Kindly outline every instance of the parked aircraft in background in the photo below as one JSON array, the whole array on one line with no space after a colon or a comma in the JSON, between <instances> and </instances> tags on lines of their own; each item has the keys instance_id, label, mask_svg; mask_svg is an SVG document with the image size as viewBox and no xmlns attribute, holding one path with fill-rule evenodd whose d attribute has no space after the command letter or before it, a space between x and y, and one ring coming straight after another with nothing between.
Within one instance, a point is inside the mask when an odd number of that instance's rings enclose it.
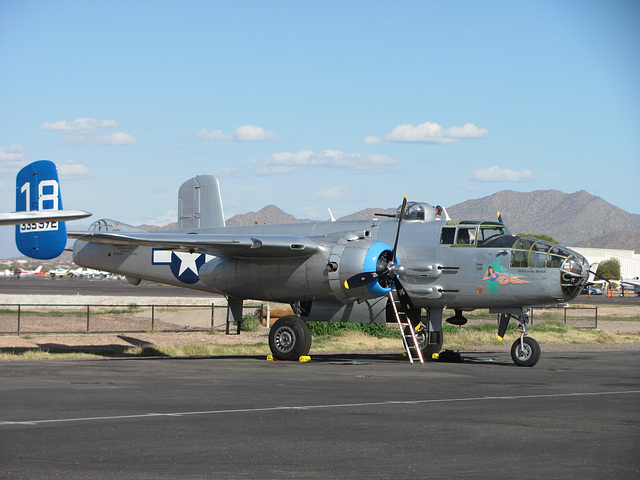
<instances>
[{"instance_id":1,"label":"parked aircraft in background","mask_svg":"<svg viewBox=\"0 0 640 480\"><path fill-rule=\"evenodd\" d=\"M69 275L70 269L68 268L58 268L54 270L50 270L48 273L49 276L53 278L58 277L64 277L68 275Z\"/></svg>"},{"instance_id":2,"label":"parked aircraft in background","mask_svg":"<svg viewBox=\"0 0 640 480\"><path fill-rule=\"evenodd\" d=\"M227 297L232 318L240 322L243 300L250 299L290 303L297 315L279 318L270 329L269 340L271 351L276 359L296 359L309 353L312 339L306 321L328 321L372 323L407 320L405 346L411 358L417 353L420 358L439 352L442 346L442 321L445 308L452 308L456 315L446 320L456 325L467 323L463 312L483 307L500 316L498 335L502 338L512 317L519 322L521 335L511 348L512 358L517 365L533 366L541 355L538 343L527 335L528 307L572 300L579 294L588 277L589 265L584 257L564 247L536 239L512 235L502 222L437 219L433 207L426 203L404 201L392 218L357 221L335 221L229 227L225 226L218 180L210 176L197 176L184 183L179 190L179 231L149 232L108 218L94 222L89 232L74 232L74 262L78 265L125 275L131 283L138 284L142 279L222 294Z\"/></svg>"},{"instance_id":3,"label":"parked aircraft in background","mask_svg":"<svg viewBox=\"0 0 640 480\"><path fill-rule=\"evenodd\" d=\"M67 241L65 221L85 218L92 215L88 212L79 210L63 210L61 193L56 166L53 162L46 160L41 160L32 163L21 169L16 178L16 212L0 213L0 225L16 225L16 245L22 254L39 259L51 259L60 255L63 251Z\"/></svg>"},{"instance_id":4,"label":"parked aircraft in background","mask_svg":"<svg viewBox=\"0 0 640 480\"><path fill-rule=\"evenodd\" d=\"M20 268L16 268L12 271L12 275L17 277L26 276L44 276L45 274L41 265L37 269L33 270L27 270Z\"/></svg>"},{"instance_id":5,"label":"parked aircraft in background","mask_svg":"<svg viewBox=\"0 0 640 480\"><path fill-rule=\"evenodd\" d=\"M632 292L632 294L640 295L640 277L635 277L629 280L624 280L620 282L622 287L623 295L625 290Z\"/></svg>"}]
</instances>

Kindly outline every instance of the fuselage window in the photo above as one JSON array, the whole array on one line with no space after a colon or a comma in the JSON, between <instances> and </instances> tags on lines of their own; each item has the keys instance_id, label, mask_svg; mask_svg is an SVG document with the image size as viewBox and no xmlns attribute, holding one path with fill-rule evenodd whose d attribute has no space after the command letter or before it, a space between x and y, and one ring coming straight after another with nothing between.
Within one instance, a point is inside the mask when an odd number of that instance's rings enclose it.
<instances>
[{"instance_id":1,"label":"fuselage window","mask_svg":"<svg viewBox=\"0 0 640 480\"><path fill-rule=\"evenodd\" d=\"M529 266L535 268L544 268L546 264L546 253L532 251L530 254L529 259Z\"/></svg>"},{"instance_id":2,"label":"fuselage window","mask_svg":"<svg viewBox=\"0 0 640 480\"><path fill-rule=\"evenodd\" d=\"M456 230L455 227L444 227L442 230L441 235L440 244L452 245L454 242L455 234Z\"/></svg>"},{"instance_id":3,"label":"fuselage window","mask_svg":"<svg viewBox=\"0 0 640 480\"><path fill-rule=\"evenodd\" d=\"M527 267L528 265L527 257L529 252L522 250L512 250L511 253L510 265L513 267L521 267L519 268Z\"/></svg>"}]
</instances>

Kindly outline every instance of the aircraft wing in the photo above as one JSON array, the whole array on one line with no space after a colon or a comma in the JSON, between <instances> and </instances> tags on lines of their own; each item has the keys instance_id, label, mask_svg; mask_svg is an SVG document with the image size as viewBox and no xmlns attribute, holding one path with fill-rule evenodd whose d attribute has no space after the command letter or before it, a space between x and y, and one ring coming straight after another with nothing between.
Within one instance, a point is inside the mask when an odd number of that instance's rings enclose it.
<instances>
[{"instance_id":1,"label":"aircraft wing","mask_svg":"<svg viewBox=\"0 0 640 480\"><path fill-rule=\"evenodd\" d=\"M78 232L69 232L67 237L77 239L81 241L119 245L129 245L153 247L169 250L203 253L221 257L242 257L247 258L306 257L312 254L322 246L318 243L306 237L283 235L244 235L226 234L140 233Z\"/></svg>"},{"instance_id":2,"label":"aircraft wing","mask_svg":"<svg viewBox=\"0 0 640 480\"><path fill-rule=\"evenodd\" d=\"M11 225L35 223L54 221L67 221L85 218L91 216L92 214L88 212L80 210L42 210L38 211L5 212L0 212L0 225Z\"/></svg>"}]
</instances>

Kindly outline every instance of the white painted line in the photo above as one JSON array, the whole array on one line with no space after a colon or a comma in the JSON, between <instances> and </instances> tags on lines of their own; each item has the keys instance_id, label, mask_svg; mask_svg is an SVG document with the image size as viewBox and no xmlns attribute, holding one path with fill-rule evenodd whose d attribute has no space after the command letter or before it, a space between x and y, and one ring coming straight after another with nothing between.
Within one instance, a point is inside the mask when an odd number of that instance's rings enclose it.
<instances>
[{"instance_id":1,"label":"white painted line","mask_svg":"<svg viewBox=\"0 0 640 480\"><path fill-rule=\"evenodd\" d=\"M151 413L124 415L70 418L16 421L0 421L0 426L54 424L78 422L105 421L165 417L177 417L197 415L211 415L244 413L267 412L294 410L353 408L396 405L413 405L462 402L470 402L535 399L544 399L570 397L586 397L640 394L640 390L630 390L628 391L582 392L555 394L544 394L474 397L400 401L394 400L375 402L317 405L285 406L199 411L160 413Z\"/></svg>"}]
</instances>

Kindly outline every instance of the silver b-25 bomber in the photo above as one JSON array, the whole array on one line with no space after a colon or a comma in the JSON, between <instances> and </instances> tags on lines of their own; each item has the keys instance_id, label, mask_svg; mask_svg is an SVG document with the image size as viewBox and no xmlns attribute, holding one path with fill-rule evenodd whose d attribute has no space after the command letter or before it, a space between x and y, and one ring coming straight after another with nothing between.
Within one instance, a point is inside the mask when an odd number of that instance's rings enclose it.
<instances>
[{"instance_id":1,"label":"silver b-25 bomber","mask_svg":"<svg viewBox=\"0 0 640 480\"><path fill-rule=\"evenodd\" d=\"M276 225L226 226L218 181L213 176L197 176L184 183L179 190L178 230L153 233L108 219L94 222L89 232L69 233L70 237L77 238L73 251L74 262L81 266L125 275L131 283L139 283L142 279L222 294L227 297L232 318L240 321L244 299L289 303L296 314L276 320L269 333L270 348L275 359L292 360L308 354L312 339L306 321L381 323L397 321L405 326L405 343L410 359L429 357L441 350L443 312L447 307L456 313L446 321L458 325L467 323L464 313L481 307L499 315L498 336L503 337L511 318L519 323L521 336L512 345L511 356L518 366L534 366L540 357L540 346L526 331L528 307L569 301L577 296L588 279L589 265L583 256L564 247L536 239L513 235L501 221L451 220L426 203L404 201L395 214L362 221L325 221Z\"/></svg>"}]
</instances>

